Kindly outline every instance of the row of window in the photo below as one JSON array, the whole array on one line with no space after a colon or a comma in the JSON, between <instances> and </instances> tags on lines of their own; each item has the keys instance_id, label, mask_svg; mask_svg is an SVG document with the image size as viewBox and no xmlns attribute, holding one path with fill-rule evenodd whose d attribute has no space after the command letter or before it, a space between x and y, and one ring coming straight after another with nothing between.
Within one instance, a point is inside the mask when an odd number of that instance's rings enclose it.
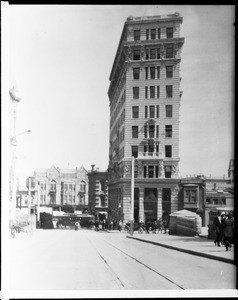
<instances>
[{"instance_id":1,"label":"row of window","mask_svg":"<svg viewBox=\"0 0 238 300\"><path fill-rule=\"evenodd\" d=\"M146 29L146 40L152 39L151 40L157 39L161 39L161 28L153 28L151 29ZM166 38L173 38L173 33L174 31L173 27L167 27L166 30ZM141 39L141 30L139 29L135 30L134 31L134 40L137 41Z\"/></svg>"},{"instance_id":2,"label":"row of window","mask_svg":"<svg viewBox=\"0 0 238 300\"><path fill-rule=\"evenodd\" d=\"M145 67L145 79L160 79L160 66L154 67L156 66L151 66L153 67ZM133 69L133 79L135 80L139 80L140 78L140 68L138 67L134 68ZM173 78L173 66L166 66L166 78Z\"/></svg>"},{"instance_id":3,"label":"row of window","mask_svg":"<svg viewBox=\"0 0 238 300\"><path fill-rule=\"evenodd\" d=\"M159 153L159 145L152 145L148 144L150 145L144 145L144 153L153 153L155 149L156 153ZM139 147L138 145L135 145L131 146L131 155L135 157L136 158L138 157ZM165 145L165 157L172 157L172 145Z\"/></svg>"},{"instance_id":4,"label":"row of window","mask_svg":"<svg viewBox=\"0 0 238 300\"><path fill-rule=\"evenodd\" d=\"M143 171L143 177L146 178L158 178L159 176L159 166L157 165L145 165ZM164 169L165 178L171 178L172 172L172 166L165 166ZM138 175L138 171L136 167L135 169L135 177L139 176Z\"/></svg>"},{"instance_id":5,"label":"row of window","mask_svg":"<svg viewBox=\"0 0 238 300\"><path fill-rule=\"evenodd\" d=\"M65 192L68 192L75 191L76 186L75 183L62 183L62 187ZM86 184L83 180L79 185L80 191L85 191L86 189ZM56 181L55 183L54 181L50 183L50 191L56 191ZM46 183L40 183L40 189L41 191L45 191L46 189Z\"/></svg>"},{"instance_id":6,"label":"row of window","mask_svg":"<svg viewBox=\"0 0 238 300\"><path fill-rule=\"evenodd\" d=\"M161 48L146 48L145 55L145 59L148 60L152 60L161 59ZM132 56L132 60L136 60L134 61L141 60L143 57L144 59L142 52L141 54L141 49L133 49ZM172 46L168 46L166 47L165 48L165 58L171 59L169 58L174 58L174 47Z\"/></svg>"},{"instance_id":7,"label":"row of window","mask_svg":"<svg viewBox=\"0 0 238 300\"><path fill-rule=\"evenodd\" d=\"M159 136L159 125L149 124L145 124L144 127L144 138L158 138ZM165 125L165 137L168 138L172 138L172 125ZM132 126L132 138L138 138L139 136L139 126Z\"/></svg>"},{"instance_id":8,"label":"row of window","mask_svg":"<svg viewBox=\"0 0 238 300\"><path fill-rule=\"evenodd\" d=\"M160 86L145 86L145 99L149 99L148 98L152 99L156 98L160 98ZM173 85L167 85L165 86L166 92L166 98L172 98L173 96ZM137 86L132 88L133 90L133 99L139 99L140 97L140 87Z\"/></svg>"},{"instance_id":9,"label":"row of window","mask_svg":"<svg viewBox=\"0 0 238 300\"><path fill-rule=\"evenodd\" d=\"M159 118L159 105L152 105L150 106L144 106L145 118ZM165 112L166 118L172 118L172 105L165 105ZM132 118L139 118L139 106L132 106Z\"/></svg>"}]
</instances>

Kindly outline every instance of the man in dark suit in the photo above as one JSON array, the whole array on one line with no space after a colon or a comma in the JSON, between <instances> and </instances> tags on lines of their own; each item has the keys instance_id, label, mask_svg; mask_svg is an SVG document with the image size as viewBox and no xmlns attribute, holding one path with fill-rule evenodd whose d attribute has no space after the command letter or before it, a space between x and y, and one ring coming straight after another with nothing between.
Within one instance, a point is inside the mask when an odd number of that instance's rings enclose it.
<instances>
[{"instance_id":1,"label":"man in dark suit","mask_svg":"<svg viewBox=\"0 0 238 300\"><path fill-rule=\"evenodd\" d=\"M216 243L219 248L220 246L220 245L222 237L222 228L223 228L221 219L221 215L222 215L220 211L219 212L218 210L217 215L214 219L213 225L215 232L216 236L215 237L214 243L216 246Z\"/></svg>"}]
</instances>

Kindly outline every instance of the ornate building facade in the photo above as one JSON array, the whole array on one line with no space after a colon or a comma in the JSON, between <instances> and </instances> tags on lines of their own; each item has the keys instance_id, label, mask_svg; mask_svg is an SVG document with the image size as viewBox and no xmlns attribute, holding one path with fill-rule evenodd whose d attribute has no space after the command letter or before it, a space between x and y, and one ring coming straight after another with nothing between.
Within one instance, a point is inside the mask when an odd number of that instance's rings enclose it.
<instances>
[{"instance_id":1,"label":"ornate building facade","mask_svg":"<svg viewBox=\"0 0 238 300\"><path fill-rule=\"evenodd\" d=\"M183 19L178 13L164 16L136 17L129 17L125 23L110 75L110 84L108 92L110 104L110 131L109 164L108 170L109 174L108 191L110 217L117 220L119 218L126 222L130 220L131 204L131 176L134 171L134 217L136 222L140 219L144 221L159 219L162 215L167 216L178 209L178 177L179 155L179 111L182 92L180 90L180 72L181 50L184 40L180 35L180 25ZM135 160L134 170L131 169L132 155Z\"/></svg>"},{"instance_id":2,"label":"ornate building facade","mask_svg":"<svg viewBox=\"0 0 238 300\"><path fill-rule=\"evenodd\" d=\"M87 170L82 166L78 169L79 168L71 169L60 169L53 166L48 169L36 169L33 176L32 181L34 182L35 196L34 201L34 205L44 206L51 207L56 209L63 210L67 207L71 207L71 212L87 206L88 204L88 181Z\"/></svg>"}]
</instances>

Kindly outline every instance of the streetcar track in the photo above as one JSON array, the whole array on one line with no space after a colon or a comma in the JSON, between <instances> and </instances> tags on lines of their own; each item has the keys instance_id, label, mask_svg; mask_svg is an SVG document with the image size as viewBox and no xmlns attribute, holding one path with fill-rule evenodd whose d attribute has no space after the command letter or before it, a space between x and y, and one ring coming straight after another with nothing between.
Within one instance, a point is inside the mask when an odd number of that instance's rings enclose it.
<instances>
[{"instance_id":1,"label":"streetcar track","mask_svg":"<svg viewBox=\"0 0 238 300\"><path fill-rule=\"evenodd\" d=\"M125 252L119 248L110 243L105 240L102 240L109 245L122 253L135 261L151 271L157 274L157 275L162 277L166 280L180 288L180 289L185 290L186 288L179 284L178 284L174 281L168 277L150 267L134 257ZM95 247L92 243L91 241L90 241L93 246L99 255L104 261L110 269L120 282L122 284L123 288L124 286L120 279L119 278L112 269L107 262Z\"/></svg>"},{"instance_id":2,"label":"streetcar track","mask_svg":"<svg viewBox=\"0 0 238 300\"><path fill-rule=\"evenodd\" d=\"M107 266L109 270L112 274L113 276L113 280L115 276L116 280L115 280L117 283L117 285L119 281L119 286L121 285L124 289L125 287L125 286L121 280L110 266L107 261L101 254L98 250L94 245L91 240L89 240L91 244L100 257Z\"/></svg>"}]
</instances>

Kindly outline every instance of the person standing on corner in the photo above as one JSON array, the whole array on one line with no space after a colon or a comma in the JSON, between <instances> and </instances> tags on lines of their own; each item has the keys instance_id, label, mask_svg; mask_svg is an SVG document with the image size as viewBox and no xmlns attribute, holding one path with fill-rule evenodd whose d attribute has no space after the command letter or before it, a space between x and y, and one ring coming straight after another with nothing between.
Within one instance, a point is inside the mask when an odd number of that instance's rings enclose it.
<instances>
[{"instance_id":1,"label":"person standing on corner","mask_svg":"<svg viewBox=\"0 0 238 300\"><path fill-rule=\"evenodd\" d=\"M227 219L224 220L224 228L223 230L224 242L226 249L227 252L229 247L231 251L231 245L233 242L233 233L234 219L232 217L232 213L229 213Z\"/></svg>"},{"instance_id":2,"label":"person standing on corner","mask_svg":"<svg viewBox=\"0 0 238 300\"><path fill-rule=\"evenodd\" d=\"M213 223L213 227L215 231L215 236L216 234L214 242L214 243L216 247L216 243L219 248L220 246L222 234L222 229L223 225L222 227L221 212L219 211L218 210L217 215L214 219Z\"/></svg>"}]
</instances>

